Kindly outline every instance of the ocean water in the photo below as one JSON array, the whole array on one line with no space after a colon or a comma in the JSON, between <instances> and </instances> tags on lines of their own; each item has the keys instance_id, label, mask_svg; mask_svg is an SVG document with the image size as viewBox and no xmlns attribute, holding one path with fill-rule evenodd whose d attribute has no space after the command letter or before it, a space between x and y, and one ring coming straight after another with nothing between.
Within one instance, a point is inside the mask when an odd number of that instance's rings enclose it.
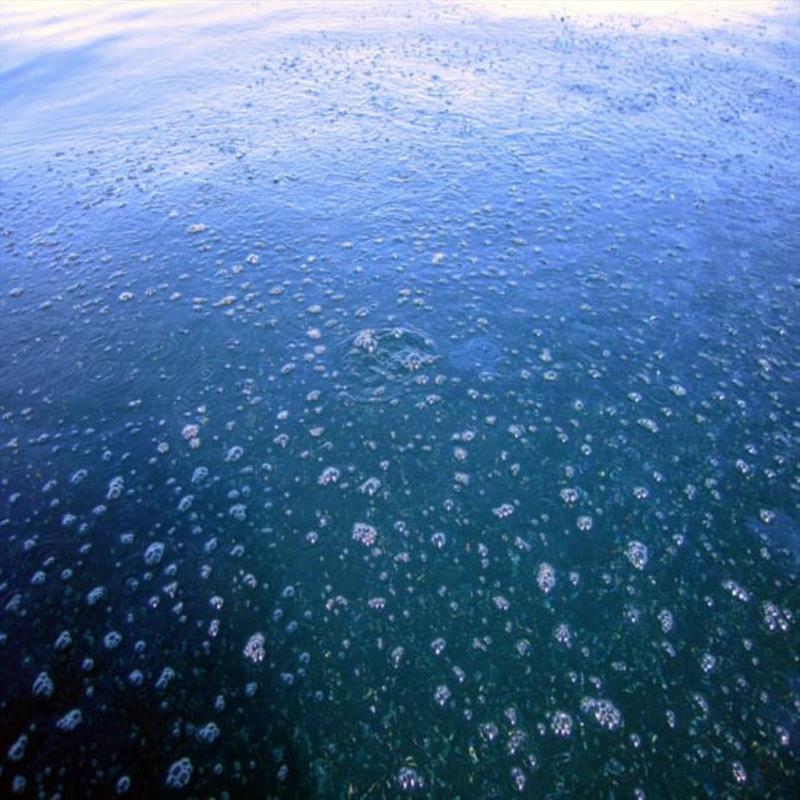
<instances>
[{"instance_id":1,"label":"ocean water","mask_svg":"<svg viewBox=\"0 0 800 800\"><path fill-rule=\"evenodd\" d=\"M800 144L800 4L789 3L65 3L3 3L0 41L0 795L28 797L365 798L788 798L800 795Z\"/></svg>"}]
</instances>

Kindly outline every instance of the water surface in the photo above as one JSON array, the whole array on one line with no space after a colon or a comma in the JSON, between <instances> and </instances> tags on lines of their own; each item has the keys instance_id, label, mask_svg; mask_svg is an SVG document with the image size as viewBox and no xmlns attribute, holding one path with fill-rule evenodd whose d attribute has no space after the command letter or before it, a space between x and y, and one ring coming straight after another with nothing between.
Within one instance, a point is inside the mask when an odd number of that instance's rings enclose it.
<instances>
[{"instance_id":1,"label":"water surface","mask_svg":"<svg viewBox=\"0 0 800 800\"><path fill-rule=\"evenodd\" d=\"M3 4L1 61L0 492L0 793L35 797L449 797L792 797L800 787L799 561L800 257L800 11L798 4L558 5L309 3Z\"/></svg>"}]
</instances>

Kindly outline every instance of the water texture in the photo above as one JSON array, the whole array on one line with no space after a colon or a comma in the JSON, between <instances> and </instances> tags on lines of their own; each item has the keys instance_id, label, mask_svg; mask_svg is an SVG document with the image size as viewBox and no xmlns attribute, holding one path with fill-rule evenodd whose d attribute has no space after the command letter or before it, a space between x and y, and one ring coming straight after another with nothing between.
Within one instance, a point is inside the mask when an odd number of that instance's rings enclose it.
<instances>
[{"instance_id":1,"label":"water texture","mask_svg":"<svg viewBox=\"0 0 800 800\"><path fill-rule=\"evenodd\" d=\"M0 795L25 797L364 798L787 798L800 796L800 334L800 6L797 2L660 4L344 3L11 3L2 4L0 37Z\"/></svg>"}]
</instances>

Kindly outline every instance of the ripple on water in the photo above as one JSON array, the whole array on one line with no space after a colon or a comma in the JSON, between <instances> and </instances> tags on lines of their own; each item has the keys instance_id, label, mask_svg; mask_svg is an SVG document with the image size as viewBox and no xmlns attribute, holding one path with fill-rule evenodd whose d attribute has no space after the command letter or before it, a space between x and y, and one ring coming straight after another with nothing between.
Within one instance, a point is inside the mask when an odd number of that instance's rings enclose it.
<instances>
[{"instance_id":1,"label":"ripple on water","mask_svg":"<svg viewBox=\"0 0 800 800\"><path fill-rule=\"evenodd\" d=\"M491 376L498 376L501 372L503 355L501 348L487 336L479 335L457 343L450 348L447 354L448 363L457 371Z\"/></svg>"},{"instance_id":2,"label":"ripple on water","mask_svg":"<svg viewBox=\"0 0 800 800\"><path fill-rule=\"evenodd\" d=\"M340 391L343 396L358 402L380 403L396 399L417 387L423 387L431 382L435 375L434 370L438 357L434 340L422 330L406 326L366 328L349 335L338 347L340 355Z\"/></svg>"}]
</instances>

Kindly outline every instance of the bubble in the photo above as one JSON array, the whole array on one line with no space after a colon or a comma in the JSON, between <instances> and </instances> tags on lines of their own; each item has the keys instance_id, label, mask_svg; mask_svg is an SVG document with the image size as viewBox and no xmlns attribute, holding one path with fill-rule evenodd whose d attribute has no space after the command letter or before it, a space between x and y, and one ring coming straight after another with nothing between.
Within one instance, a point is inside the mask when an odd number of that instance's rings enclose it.
<instances>
[{"instance_id":1,"label":"bubble","mask_svg":"<svg viewBox=\"0 0 800 800\"><path fill-rule=\"evenodd\" d=\"M170 667L163 668L161 673L155 684L155 688L160 691L164 691L168 687L170 682L175 678L175 671Z\"/></svg>"},{"instance_id":2,"label":"bubble","mask_svg":"<svg viewBox=\"0 0 800 800\"><path fill-rule=\"evenodd\" d=\"M35 679L32 686L32 692L34 696L48 698L52 697L55 690L55 687L53 681L47 672L40 672Z\"/></svg>"},{"instance_id":3,"label":"bubble","mask_svg":"<svg viewBox=\"0 0 800 800\"><path fill-rule=\"evenodd\" d=\"M743 765L738 760L731 763L731 771L735 782L739 785L744 785L747 781L747 774Z\"/></svg>"},{"instance_id":4,"label":"bubble","mask_svg":"<svg viewBox=\"0 0 800 800\"><path fill-rule=\"evenodd\" d=\"M442 531L438 531L433 533L430 540L432 545L436 548L441 550L445 546L446 542L446 536Z\"/></svg>"},{"instance_id":5,"label":"bubble","mask_svg":"<svg viewBox=\"0 0 800 800\"><path fill-rule=\"evenodd\" d=\"M183 757L172 764L168 770L165 781L167 787L174 789L183 789L188 785L192 777L193 767L191 760L187 757Z\"/></svg>"},{"instance_id":6,"label":"bubble","mask_svg":"<svg viewBox=\"0 0 800 800\"><path fill-rule=\"evenodd\" d=\"M779 745L785 748L790 746L792 742L791 732L785 727L781 725L777 725L775 728L775 732Z\"/></svg>"},{"instance_id":7,"label":"bubble","mask_svg":"<svg viewBox=\"0 0 800 800\"><path fill-rule=\"evenodd\" d=\"M633 567L638 570L643 570L647 563L649 557L648 548L641 541L633 540L626 545L625 555Z\"/></svg>"},{"instance_id":8,"label":"bubble","mask_svg":"<svg viewBox=\"0 0 800 800\"><path fill-rule=\"evenodd\" d=\"M504 596L500 595L495 595L492 599L495 606L498 610L503 611L508 611L510 607L510 603Z\"/></svg>"},{"instance_id":9,"label":"bubble","mask_svg":"<svg viewBox=\"0 0 800 800\"><path fill-rule=\"evenodd\" d=\"M136 669L131 672L128 677L128 682L133 686L141 686L144 681L144 675L140 670Z\"/></svg>"},{"instance_id":10,"label":"bubble","mask_svg":"<svg viewBox=\"0 0 800 800\"><path fill-rule=\"evenodd\" d=\"M370 547L375 544L378 534L377 530L373 526L363 522L356 522L353 527L352 534L353 540L360 542L365 546Z\"/></svg>"},{"instance_id":11,"label":"bubble","mask_svg":"<svg viewBox=\"0 0 800 800\"><path fill-rule=\"evenodd\" d=\"M518 656L523 657L527 656L531 650L531 644L529 640L522 638L524 639L517 640L514 645L514 649Z\"/></svg>"},{"instance_id":12,"label":"bubble","mask_svg":"<svg viewBox=\"0 0 800 800\"><path fill-rule=\"evenodd\" d=\"M716 668L717 660L715 656L709 653L702 653L700 660L700 667L705 674L709 674Z\"/></svg>"},{"instance_id":13,"label":"bubble","mask_svg":"<svg viewBox=\"0 0 800 800\"><path fill-rule=\"evenodd\" d=\"M318 484L324 486L334 484L340 479L340 470L332 465L323 470L318 479Z\"/></svg>"},{"instance_id":14,"label":"bubble","mask_svg":"<svg viewBox=\"0 0 800 800\"><path fill-rule=\"evenodd\" d=\"M341 354L341 373L345 383L340 384L343 396L358 402L392 402L416 386L423 385L431 378L431 370L437 359L433 340L426 333L407 327L397 326L392 328L366 329L345 340L338 349Z\"/></svg>"},{"instance_id":15,"label":"bubble","mask_svg":"<svg viewBox=\"0 0 800 800\"><path fill-rule=\"evenodd\" d=\"M120 476L116 476L110 480L106 497L107 500L113 500L120 497L124 489L124 479Z\"/></svg>"},{"instance_id":16,"label":"bubble","mask_svg":"<svg viewBox=\"0 0 800 800\"><path fill-rule=\"evenodd\" d=\"M56 727L63 732L73 732L82 722L83 718L81 710L76 708L68 712L56 722Z\"/></svg>"},{"instance_id":17,"label":"bubble","mask_svg":"<svg viewBox=\"0 0 800 800\"><path fill-rule=\"evenodd\" d=\"M357 333L353 341L354 348L355 347L365 351L370 354L374 352L378 345L375 333L372 329L366 329Z\"/></svg>"},{"instance_id":18,"label":"bubble","mask_svg":"<svg viewBox=\"0 0 800 800\"><path fill-rule=\"evenodd\" d=\"M749 592L734 581L727 578L722 584L722 588L729 592L735 599L745 603L749 602L750 598Z\"/></svg>"},{"instance_id":19,"label":"bubble","mask_svg":"<svg viewBox=\"0 0 800 800\"><path fill-rule=\"evenodd\" d=\"M7 751L7 756L10 761L18 762L24 758L26 749L28 742L28 736L22 733L12 744Z\"/></svg>"},{"instance_id":20,"label":"bubble","mask_svg":"<svg viewBox=\"0 0 800 800\"><path fill-rule=\"evenodd\" d=\"M672 613L666 609L659 610L658 617L657 616L662 632L665 634L669 633L674 627L674 619Z\"/></svg>"},{"instance_id":21,"label":"bubble","mask_svg":"<svg viewBox=\"0 0 800 800\"><path fill-rule=\"evenodd\" d=\"M426 784L423 776L413 767L407 765L400 768L396 777L396 783L401 792L408 794L424 791Z\"/></svg>"},{"instance_id":22,"label":"bubble","mask_svg":"<svg viewBox=\"0 0 800 800\"><path fill-rule=\"evenodd\" d=\"M395 669L399 668L405 654L405 648L401 645L396 647L391 651L390 656L390 660Z\"/></svg>"},{"instance_id":23,"label":"bubble","mask_svg":"<svg viewBox=\"0 0 800 800\"><path fill-rule=\"evenodd\" d=\"M561 711L557 711L552 714L550 723L551 729L556 736L564 738L571 736L573 726L573 722L572 718L567 712Z\"/></svg>"},{"instance_id":24,"label":"bubble","mask_svg":"<svg viewBox=\"0 0 800 800\"><path fill-rule=\"evenodd\" d=\"M196 738L204 744L210 744L216 741L220 735L219 727L213 722L208 722L196 731Z\"/></svg>"},{"instance_id":25,"label":"bubble","mask_svg":"<svg viewBox=\"0 0 800 800\"><path fill-rule=\"evenodd\" d=\"M787 632L794 620L794 616L790 610L780 608L774 603L770 601L766 601L762 603L762 617L764 624L770 632Z\"/></svg>"},{"instance_id":26,"label":"bubble","mask_svg":"<svg viewBox=\"0 0 800 800\"><path fill-rule=\"evenodd\" d=\"M541 591L546 594L550 593L554 588L556 584L555 572L552 566L547 562L543 562L538 566L537 577L537 584Z\"/></svg>"},{"instance_id":27,"label":"bubble","mask_svg":"<svg viewBox=\"0 0 800 800\"><path fill-rule=\"evenodd\" d=\"M568 487L560 490L560 496L562 500L566 505L571 506L577 502L579 498L579 494L577 490L573 488Z\"/></svg>"},{"instance_id":28,"label":"bubble","mask_svg":"<svg viewBox=\"0 0 800 800\"><path fill-rule=\"evenodd\" d=\"M602 729L611 731L619 729L623 723L621 712L617 708L610 700L587 697L581 701L581 708L582 712L592 716Z\"/></svg>"},{"instance_id":29,"label":"bubble","mask_svg":"<svg viewBox=\"0 0 800 800\"><path fill-rule=\"evenodd\" d=\"M149 566L157 566L162 560L165 548L164 544L161 542L152 542L146 549L144 555L144 562Z\"/></svg>"},{"instance_id":30,"label":"bubble","mask_svg":"<svg viewBox=\"0 0 800 800\"><path fill-rule=\"evenodd\" d=\"M439 707L444 707L448 702L452 695L450 689L445 685L440 685L435 689L434 696L434 700Z\"/></svg>"},{"instance_id":31,"label":"bubble","mask_svg":"<svg viewBox=\"0 0 800 800\"><path fill-rule=\"evenodd\" d=\"M484 723L479 726L479 733L486 742L493 742L499 734L499 729L497 725L491 721L487 723Z\"/></svg>"},{"instance_id":32,"label":"bubble","mask_svg":"<svg viewBox=\"0 0 800 800\"><path fill-rule=\"evenodd\" d=\"M243 652L245 657L254 663L261 663L264 659L266 655L265 646L266 639L263 633L258 632L250 636L244 648Z\"/></svg>"},{"instance_id":33,"label":"bubble","mask_svg":"<svg viewBox=\"0 0 800 800\"><path fill-rule=\"evenodd\" d=\"M381 486L381 481L375 477L370 477L359 486L359 491L371 497L375 495L379 490Z\"/></svg>"},{"instance_id":34,"label":"bubble","mask_svg":"<svg viewBox=\"0 0 800 800\"><path fill-rule=\"evenodd\" d=\"M572 644L572 632L568 625L563 623L556 626L553 633L555 640L560 644L567 648L571 648Z\"/></svg>"},{"instance_id":35,"label":"bubble","mask_svg":"<svg viewBox=\"0 0 800 800\"><path fill-rule=\"evenodd\" d=\"M526 785L526 776L522 769L518 767L513 767L510 772L512 785L517 792L524 792Z\"/></svg>"},{"instance_id":36,"label":"bubble","mask_svg":"<svg viewBox=\"0 0 800 800\"><path fill-rule=\"evenodd\" d=\"M242 456L244 452L243 447L236 445L230 448L227 452L224 458L225 462L235 462L239 460Z\"/></svg>"}]
</instances>

